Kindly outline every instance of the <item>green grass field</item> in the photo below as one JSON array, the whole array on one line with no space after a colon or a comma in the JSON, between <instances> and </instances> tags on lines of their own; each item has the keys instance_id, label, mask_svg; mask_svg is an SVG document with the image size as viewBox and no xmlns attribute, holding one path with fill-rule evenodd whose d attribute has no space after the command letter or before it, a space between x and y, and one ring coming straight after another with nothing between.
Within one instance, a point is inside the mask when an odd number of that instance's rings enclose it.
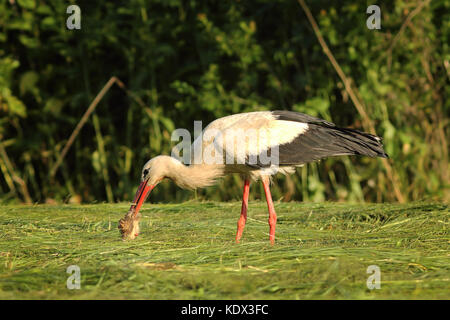
<instances>
[{"instance_id":1,"label":"green grass field","mask_svg":"<svg viewBox=\"0 0 450 320\"><path fill-rule=\"evenodd\" d=\"M278 213L277 242L273 247L269 245L266 204L262 202L250 201L248 222L240 245L233 243L240 210L240 203L192 202L181 204L145 204L142 211L141 234L135 241L125 242L120 239L117 222L128 210L129 204L7 206L0 207L0 299L450 299L449 208L445 205L436 203L384 204L328 204L276 203ZM81 290L70 290L66 288L67 275L66 270L69 265L79 265L81 272ZM368 277L367 268L375 264L381 269L381 289L368 290L366 283Z\"/></svg>"}]
</instances>

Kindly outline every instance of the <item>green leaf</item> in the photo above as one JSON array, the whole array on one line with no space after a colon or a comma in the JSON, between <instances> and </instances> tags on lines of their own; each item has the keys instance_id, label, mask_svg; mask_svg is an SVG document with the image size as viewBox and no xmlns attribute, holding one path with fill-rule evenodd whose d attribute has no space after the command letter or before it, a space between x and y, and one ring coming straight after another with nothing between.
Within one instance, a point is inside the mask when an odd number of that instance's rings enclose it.
<instances>
[{"instance_id":1,"label":"green leaf","mask_svg":"<svg viewBox=\"0 0 450 320\"><path fill-rule=\"evenodd\" d=\"M39 46L39 42L36 38L32 38L22 34L23 35L19 35L19 40L22 44L28 48L36 48Z\"/></svg>"},{"instance_id":2,"label":"green leaf","mask_svg":"<svg viewBox=\"0 0 450 320\"><path fill-rule=\"evenodd\" d=\"M50 113L54 115L59 115L64 104L65 103L61 100L57 98L51 97L53 98L48 99L44 107L44 111L48 113Z\"/></svg>"},{"instance_id":3,"label":"green leaf","mask_svg":"<svg viewBox=\"0 0 450 320\"><path fill-rule=\"evenodd\" d=\"M95 171L100 174L101 172L101 165L99 153L98 151L94 151L92 154L92 164Z\"/></svg>"},{"instance_id":4,"label":"green leaf","mask_svg":"<svg viewBox=\"0 0 450 320\"><path fill-rule=\"evenodd\" d=\"M32 92L35 88L38 81L39 77L37 73L33 71L28 71L21 76L19 87L20 91L20 95L23 95L28 92Z\"/></svg>"},{"instance_id":5,"label":"green leaf","mask_svg":"<svg viewBox=\"0 0 450 320\"><path fill-rule=\"evenodd\" d=\"M35 0L17 0L18 4L22 7L27 9L31 9L35 8Z\"/></svg>"},{"instance_id":6,"label":"green leaf","mask_svg":"<svg viewBox=\"0 0 450 320\"><path fill-rule=\"evenodd\" d=\"M17 97L13 96L9 88L0 88L0 102L1 104L3 98L6 102L6 108L9 112L10 114L15 115L22 117L26 117L26 108L22 101L20 101Z\"/></svg>"}]
</instances>

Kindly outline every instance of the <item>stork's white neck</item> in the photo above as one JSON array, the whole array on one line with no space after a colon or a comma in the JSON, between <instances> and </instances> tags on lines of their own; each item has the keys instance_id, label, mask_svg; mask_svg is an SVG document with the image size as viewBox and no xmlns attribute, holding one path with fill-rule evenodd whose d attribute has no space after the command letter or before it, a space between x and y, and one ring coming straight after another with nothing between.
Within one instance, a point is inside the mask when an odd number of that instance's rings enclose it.
<instances>
[{"instance_id":1,"label":"stork's white neck","mask_svg":"<svg viewBox=\"0 0 450 320\"><path fill-rule=\"evenodd\" d=\"M171 160L167 162L166 176L172 180L180 187L184 189L193 189L205 187L213 185L216 181L216 180L224 175L224 165L217 165L195 164L188 166L185 165L175 158L171 158Z\"/></svg>"}]
</instances>

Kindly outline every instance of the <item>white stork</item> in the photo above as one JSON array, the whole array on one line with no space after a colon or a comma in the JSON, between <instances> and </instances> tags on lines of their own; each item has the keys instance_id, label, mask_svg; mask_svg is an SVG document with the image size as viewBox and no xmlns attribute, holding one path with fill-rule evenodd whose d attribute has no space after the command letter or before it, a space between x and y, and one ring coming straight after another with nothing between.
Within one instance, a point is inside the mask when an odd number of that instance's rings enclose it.
<instances>
[{"instance_id":1,"label":"white stork","mask_svg":"<svg viewBox=\"0 0 450 320\"><path fill-rule=\"evenodd\" d=\"M240 241L246 221L250 181L262 180L269 213L269 238L272 245L275 240L275 231L277 218L269 186L271 178L275 173L290 174L295 172L295 168L310 162L331 156L352 155L361 155L373 157L388 157L384 151L379 137L352 129L338 127L334 124L321 119L297 112L285 111L264 111L237 114L220 118L209 124L191 146L191 163L187 165L174 157L161 155L152 159L145 164L142 171L142 180L128 214L118 223L123 239L134 239L139 233L139 210L154 187L165 178L172 179L180 188L193 189L210 186L226 174L238 173L244 177L244 187L241 214L237 224L236 242ZM226 139L231 136L235 139Z\"/></svg>"}]
</instances>

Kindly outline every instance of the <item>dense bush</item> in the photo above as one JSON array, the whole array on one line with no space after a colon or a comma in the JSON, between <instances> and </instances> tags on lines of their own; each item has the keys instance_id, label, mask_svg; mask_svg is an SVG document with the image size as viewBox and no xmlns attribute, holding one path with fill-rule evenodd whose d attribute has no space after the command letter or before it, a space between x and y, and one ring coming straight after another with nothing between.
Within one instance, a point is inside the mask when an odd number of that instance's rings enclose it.
<instances>
[{"instance_id":1,"label":"dense bush","mask_svg":"<svg viewBox=\"0 0 450 320\"><path fill-rule=\"evenodd\" d=\"M75 1L17 0L0 0L0 201L27 200L27 190L32 201L111 201L130 200L138 183L141 167L147 159L161 153L169 154L175 143L170 141L171 130L181 127L193 130L193 120L202 120L204 125L218 117L244 111L285 109L299 111L330 120L341 126L367 129L367 124L356 110L334 68L324 53L298 1L142 1L76 1L82 11L81 30L66 29L67 6ZM327 200L390 201L430 198L449 199L448 148L450 54L449 49L450 25L449 2L444 0L429 2L397 0L381 4L382 30L369 30L366 26L366 1L307 1L327 43L346 75L352 79L353 86L384 142L393 172L389 174L381 160L353 157L333 158L298 169L298 175L278 179L274 189L274 198L319 201ZM68 138L93 98L111 76L117 76L145 106L116 86L110 89L80 133L54 178L49 173ZM225 200L239 197L242 188L240 177L229 177L218 186L199 191L200 196ZM153 201L179 201L191 198L191 193L179 190L170 183L162 183L152 197ZM255 187L252 196L259 197L262 189Z\"/></svg>"}]
</instances>

